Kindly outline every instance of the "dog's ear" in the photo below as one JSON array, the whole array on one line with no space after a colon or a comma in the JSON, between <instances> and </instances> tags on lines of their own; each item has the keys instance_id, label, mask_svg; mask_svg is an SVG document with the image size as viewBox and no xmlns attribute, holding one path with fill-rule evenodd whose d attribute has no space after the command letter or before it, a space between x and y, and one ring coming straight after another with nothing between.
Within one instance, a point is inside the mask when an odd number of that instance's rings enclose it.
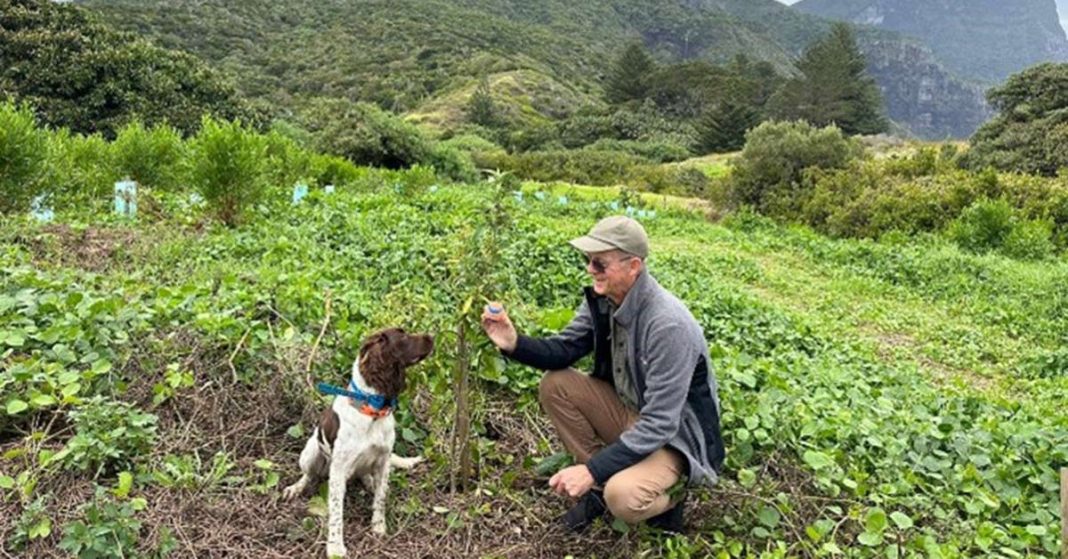
<instances>
[{"instance_id":1,"label":"dog's ear","mask_svg":"<svg viewBox=\"0 0 1068 559\"><path fill-rule=\"evenodd\" d=\"M369 386L385 396L394 397L403 392L405 385L404 365L401 354L395 346L404 339L404 334L396 329L388 329L376 333L367 339L361 348L359 356L359 365L360 373Z\"/></svg>"}]
</instances>

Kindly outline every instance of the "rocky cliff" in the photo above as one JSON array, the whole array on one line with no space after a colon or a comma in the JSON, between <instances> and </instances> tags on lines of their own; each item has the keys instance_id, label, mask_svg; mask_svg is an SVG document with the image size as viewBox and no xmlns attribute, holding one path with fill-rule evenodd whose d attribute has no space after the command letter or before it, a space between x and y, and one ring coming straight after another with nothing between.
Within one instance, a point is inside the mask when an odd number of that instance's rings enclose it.
<instances>
[{"instance_id":1,"label":"rocky cliff","mask_svg":"<svg viewBox=\"0 0 1068 559\"><path fill-rule=\"evenodd\" d=\"M868 71L875 79L883 94L889 118L915 135L926 139L959 138L968 137L993 114L985 99L985 87L976 81L963 79L947 68L931 50L916 40L891 31L861 25L858 34L858 42L868 61ZM724 10L743 21L752 29L774 39L795 56L799 56L806 46L828 30L830 22L826 19L792 9L770 0L694 0L704 8Z\"/></svg>"},{"instance_id":2,"label":"rocky cliff","mask_svg":"<svg viewBox=\"0 0 1068 559\"><path fill-rule=\"evenodd\" d=\"M1059 21L1056 2L1068 3L1063 0L802 0L792 7L806 13L895 31L923 40L946 66L963 77L975 79L991 84L1002 81L1011 74L1039 62L1068 60L1068 41Z\"/></svg>"},{"instance_id":3,"label":"rocky cliff","mask_svg":"<svg viewBox=\"0 0 1068 559\"><path fill-rule=\"evenodd\" d=\"M976 83L957 79L938 62L927 47L913 42L869 37L861 41L861 47L868 61L868 70L879 85L886 103L888 115L896 122L906 127L915 135L924 139L967 138L984 122L993 116L993 111L986 102L984 88Z\"/></svg>"}]
</instances>

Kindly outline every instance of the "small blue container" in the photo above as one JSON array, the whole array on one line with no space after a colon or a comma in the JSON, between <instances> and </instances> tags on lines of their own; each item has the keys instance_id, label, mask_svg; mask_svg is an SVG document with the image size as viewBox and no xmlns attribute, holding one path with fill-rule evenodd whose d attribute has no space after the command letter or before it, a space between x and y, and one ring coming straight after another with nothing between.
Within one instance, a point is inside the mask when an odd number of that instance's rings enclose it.
<instances>
[{"instance_id":1,"label":"small blue container","mask_svg":"<svg viewBox=\"0 0 1068 559\"><path fill-rule=\"evenodd\" d=\"M127 179L115 183L114 196L114 213L127 217L135 217L137 212L137 182Z\"/></svg>"},{"instance_id":2,"label":"small blue container","mask_svg":"<svg viewBox=\"0 0 1068 559\"><path fill-rule=\"evenodd\" d=\"M294 187L292 199L292 203L295 204L299 203L303 198L307 196L308 192L308 186L303 183L296 183Z\"/></svg>"},{"instance_id":3,"label":"small blue container","mask_svg":"<svg viewBox=\"0 0 1068 559\"><path fill-rule=\"evenodd\" d=\"M48 194L43 194L35 197L31 203L31 214L38 222L51 222L54 218L54 213L52 208L47 202Z\"/></svg>"}]
</instances>

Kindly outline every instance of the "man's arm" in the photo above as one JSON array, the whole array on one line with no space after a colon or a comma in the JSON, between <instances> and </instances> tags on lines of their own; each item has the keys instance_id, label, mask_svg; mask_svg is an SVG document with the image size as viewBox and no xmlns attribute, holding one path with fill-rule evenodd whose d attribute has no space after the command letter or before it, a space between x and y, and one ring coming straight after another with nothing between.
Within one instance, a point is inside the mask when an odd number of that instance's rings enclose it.
<instances>
[{"instance_id":1,"label":"man's arm","mask_svg":"<svg viewBox=\"0 0 1068 559\"><path fill-rule=\"evenodd\" d=\"M586 301L584 300L570 323L558 334L544 338L519 335L516 342L516 347L510 352L505 352L506 356L523 364L544 370L554 370L567 368L592 351L594 339L593 328L593 317Z\"/></svg>"}]
</instances>

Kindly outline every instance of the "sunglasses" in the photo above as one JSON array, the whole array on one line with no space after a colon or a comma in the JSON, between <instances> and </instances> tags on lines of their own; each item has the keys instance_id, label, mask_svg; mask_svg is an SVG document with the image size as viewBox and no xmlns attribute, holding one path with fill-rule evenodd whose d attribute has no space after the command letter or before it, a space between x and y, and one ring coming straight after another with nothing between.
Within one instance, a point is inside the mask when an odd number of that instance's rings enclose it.
<instances>
[{"instance_id":1,"label":"sunglasses","mask_svg":"<svg viewBox=\"0 0 1068 559\"><path fill-rule=\"evenodd\" d=\"M621 262L635 258L631 255L624 256L618 259L612 260L606 260L600 257L591 257L588 255L584 255L587 264L594 272L599 274L604 273L611 264L615 262Z\"/></svg>"}]
</instances>

